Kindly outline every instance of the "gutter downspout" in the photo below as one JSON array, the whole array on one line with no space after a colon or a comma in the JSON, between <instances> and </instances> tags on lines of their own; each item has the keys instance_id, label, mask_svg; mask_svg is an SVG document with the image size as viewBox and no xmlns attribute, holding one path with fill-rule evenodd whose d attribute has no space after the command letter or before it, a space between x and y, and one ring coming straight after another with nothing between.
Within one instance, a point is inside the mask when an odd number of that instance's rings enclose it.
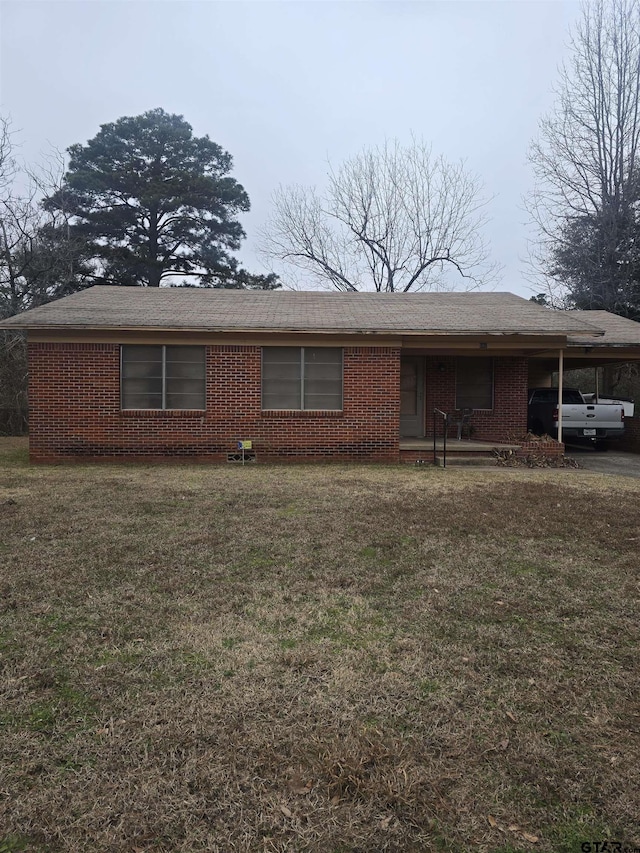
<instances>
[{"instance_id":1,"label":"gutter downspout","mask_svg":"<svg viewBox=\"0 0 640 853\"><path fill-rule=\"evenodd\" d=\"M558 378L558 442L562 443L563 439L563 435L562 431L563 427L563 414L562 410L563 394L563 350L560 348L559 355Z\"/></svg>"}]
</instances>

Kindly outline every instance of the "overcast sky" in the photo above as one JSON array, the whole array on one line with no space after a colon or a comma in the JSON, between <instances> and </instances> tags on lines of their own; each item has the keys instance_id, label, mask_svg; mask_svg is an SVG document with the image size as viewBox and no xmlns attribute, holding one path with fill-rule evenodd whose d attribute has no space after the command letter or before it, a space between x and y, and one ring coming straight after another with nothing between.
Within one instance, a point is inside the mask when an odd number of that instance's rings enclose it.
<instances>
[{"instance_id":1,"label":"overcast sky","mask_svg":"<svg viewBox=\"0 0 640 853\"><path fill-rule=\"evenodd\" d=\"M252 212L242 219L249 238L239 254L244 266L257 273L264 267L255 254L256 231L269 215L271 193L281 183L324 184L327 160L337 165L342 159L392 137L407 143L413 134L424 138L449 159L465 158L470 169L481 176L491 200L488 233L494 258L505 266L499 288L528 296L533 292L525 277L527 226L521 199L533 185L526 154L540 117L552 104L558 66L565 54L568 28L578 14L578 3L558 1L432 2L309 1L173 0L0 0L0 113L11 118L20 139L22 157L33 163L52 145L60 149L93 138L101 124L158 107L184 116L198 136L207 134L234 156L234 174L252 198Z\"/></svg>"}]
</instances>

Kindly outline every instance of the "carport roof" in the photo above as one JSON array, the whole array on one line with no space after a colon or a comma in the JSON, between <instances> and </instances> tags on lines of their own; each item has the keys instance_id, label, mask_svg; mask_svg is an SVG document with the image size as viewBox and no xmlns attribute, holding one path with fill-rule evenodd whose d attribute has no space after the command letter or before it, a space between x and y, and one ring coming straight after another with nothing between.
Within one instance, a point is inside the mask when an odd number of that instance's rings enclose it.
<instances>
[{"instance_id":1,"label":"carport roof","mask_svg":"<svg viewBox=\"0 0 640 853\"><path fill-rule=\"evenodd\" d=\"M508 292L408 293L395 294L366 292L348 293L305 291L253 291L189 288L144 288L98 285L0 322L0 328L38 330L129 329L230 332L316 332L351 334L436 335L499 335L570 336L592 340L603 334L603 327L592 319L591 314L607 314L603 312L556 312Z\"/></svg>"},{"instance_id":2,"label":"carport roof","mask_svg":"<svg viewBox=\"0 0 640 853\"><path fill-rule=\"evenodd\" d=\"M591 335L582 333L578 335L570 335L568 340L569 346L606 347L621 347L640 346L640 323L603 310L575 310L568 313L579 319L584 318L587 322L604 330L604 335Z\"/></svg>"}]
</instances>

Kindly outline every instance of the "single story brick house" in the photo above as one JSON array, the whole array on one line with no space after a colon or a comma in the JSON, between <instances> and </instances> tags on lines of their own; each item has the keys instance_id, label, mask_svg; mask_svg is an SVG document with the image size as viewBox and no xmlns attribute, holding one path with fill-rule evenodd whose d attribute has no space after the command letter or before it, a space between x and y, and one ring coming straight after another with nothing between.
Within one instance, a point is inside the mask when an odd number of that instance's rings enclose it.
<instances>
[{"instance_id":1,"label":"single story brick house","mask_svg":"<svg viewBox=\"0 0 640 853\"><path fill-rule=\"evenodd\" d=\"M282 460L400 461L405 440L428 441L433 432L433 409L452 414L471 408L472 439L499 443L527 431L527 387L549 383L553 369L640 359L640 324L602 312L554 312L510 293L419 293L397 294L275 291L259 292L190 288L134 288L96 286L1 322L0 328L27 331L30 381L30 457L35 463L80 460L188 460L225 461L236 457L239 442L249 440L257 461Z\"/></svg>"}]
</instances>

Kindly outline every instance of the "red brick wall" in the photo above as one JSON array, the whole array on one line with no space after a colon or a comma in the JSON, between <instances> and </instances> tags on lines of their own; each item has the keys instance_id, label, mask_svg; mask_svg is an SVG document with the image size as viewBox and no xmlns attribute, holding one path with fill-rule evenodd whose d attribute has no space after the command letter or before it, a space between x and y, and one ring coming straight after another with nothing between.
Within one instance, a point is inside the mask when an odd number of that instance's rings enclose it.
<instances>
[{"instance_id":1,"label":"red brick wall","mask_svg":"<svg viewBox=\"0 0 640 853\"><path fill-rule=\"evenodd\" d=\"M544 457L549 458L562 456L565 451L565 445L549 437L547 440L533 440L522 443L517 453L518 458L537 457Z\"/></svg>"},{"instance_id":2,"label":"red brick wall","mask_svg":"<svg viewBox=\"0 0 640 853\"><path fill-rule=\"evenodd\" d=\"M134 458L149 459L203 459L223 462L241 439L253 440L258 459L399 461L399 349L384 347L347 347L344 351L344 411L339 413L299 412L262 412L260 383L261 355L259 346L211 346L207 348L207 411L120 411L119 346L115 344L30 343L30 448L33 461ZM494 410L474 413L472 439L501 440L526 432L527 364L525 358L494 358ZM426 434L431 435L433 406L451 413L455 411L455 358L434 356L426 358Z\"/></svg>"},{"instance_id":3,"label":"red brick wall","mask_svg":"<svg viewBox=\"0 0 640 853\"><path fill-rule=\"evenodd\" d=\"M252 439L259 460L286 458L296 460L315 459L397 461L399 450L399 349L383 347L348 347L344 349L344 411L339 413L288 412L262 413L260 384L261 352L258 346L211 346L207 348L207 412L149 411L120 411L119 346L114 344L29 343L30 394L30 450L32 461L48 462L75 459L203 459L223 462L241 439Z\"/></svg>"},{"instance_id":4,"label":"red brick wall","mask_svg":"<svg viewBox=\"0 0 640 853\"><path fill-rule=\"evenodd\" d=\"M636 406L634 417L626 417L624 422L625 426L625 430L623 438L615 443L616 449L640 453L640 413L638 413L638 403Z\"/></svg>"},{"instance_id":5,"label":"red brick wall","mask_svg":"<svg viewBox=\"0 0 640 853\"><path fill-rule=\"evenodd\" d=\"M492 410L474 412L471 422L472 428L471 438L475 440L506 441L510 438L526 434L527 416L528 365L526 358L521 357L494 357L494 404ZM433 409L438 408L447 413L455 413L456 358L432 356L426 359L426 431L429 436L433 435ZM456 427L450 427L449 435L455 437ZM437 434L441 434L441 420L437 428Z\"/></svg>"}]
</instances>

